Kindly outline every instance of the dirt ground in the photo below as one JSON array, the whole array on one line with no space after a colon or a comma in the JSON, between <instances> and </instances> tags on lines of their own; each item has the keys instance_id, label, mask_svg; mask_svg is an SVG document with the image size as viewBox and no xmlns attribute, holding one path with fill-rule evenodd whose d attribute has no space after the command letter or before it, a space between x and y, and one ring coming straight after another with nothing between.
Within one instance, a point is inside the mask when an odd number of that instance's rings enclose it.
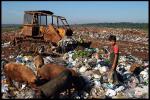
<instances>
[{"instance_id":1,"label":"dirt ground","mask_svg":"<svg viewBox=\"0 0 150 100\"><path fill-rule=\"evenodd\" d=\"M137 43L126 41L117 41L120 49L119 48L121 55L130 54L134 55L135 56L144 60L149 60L149 56L148 56L149 54L148 45L143 43ZM13 60L11 59L11 55L12 55L16 56L22 53L26 53L28 48L29 48L30 44L25 44L21 46L24 47L20 49L22 50L19 50L17 46L5 47L1 47L2 51L1 57L6 59L9 60ZM106 40L93 38L85 36L82 38L86 41L90 41L92 42L91 47L96 48L100 48L104 46L109 46L108 41ZM1 43L5 43L10 41L14 38L15 34L19 32L21 30L17 30L12 32L8 32L2 33L1 37L2 35ZM139 36L141 35L139 34L138 34Z\"/></svg>"},{"instance_id":2,"label":"dirt ground","mask_svg":"<svg viewBox=\"0 0 150 100\"><path fill-rule=\"evenodd\" d=\"M22 44L20 49L18 45L14 46L12 45L10 41L12 41L14 37L19 31L20 30L15 30L17 31L10 32L6 32L1 34L2 38L1 39L1 59L5 59L11 62L11 61L13 62L17 61L14 59L18 57L17 56L22 54L26 56L28 55L33 57L37 54L33 52L31 53L29 49L33 43L35 47L37 47L42 45L46 45L42 43L37 43L25 42ZM148 43L140 41L139 42L135 41L119 41L121 40L117 41L117 42L119 46L119 51L120 55L132 55L143 60L149 61L149 58L148 53L149 55ZM91 42L90 48L98 48L109 47L109 43L107 39L103 38L96 38L95 36L91 37L92 31L88 36L85 31L85 34L83 31L82 37L85 42ZM101 86L99 87L100 82L100 81L95 78L93 79L96 79L91 81L94 81L94 84L98 85L98 89L97 87L92 88L90 95L88 98L105 98L105 93L106 93ZM54 54L51 50L47 50L47 51L50 56L51 57L55 59L55 63L59 65L59 64L61 65L66 64L66 60L65 62L63 58L64 54L63 52L61 55ZM92 69L87 71L82 75L86 76L89 75L87 76L93 77L94 74L97 73L94 68ZM23 94L29 93L29 95L32 98L33 95L31 94L33 91L30 93L28 89L24 89L28 91L24 92L22 90L22 94L19 92L17 92L17 97L25 98ZM128 93L131 95L132 92L129 92L129 90L127 90L127 93L124 91L119 92L119 94L122 93L123 98L127 98L130 96L126 95L128 96L124 95ZM144 36L140 35L144 33L140 33L136 34L137 37L141 37L142 40ZM148 86L146 86L145 89L141 88L142 93L147 90L148 90ZM78 34L74 32L73 37L75 37L77 40L78 38ZM82 67L80 67L79 72L82 71L86 67L82 65ZM80 31L77 30L73 30L80 34ZM76 63L76 65L81 63L80 61ZM118 97L118 93L116 97L116 98L120 98L122 97ZM95 74L98 75L100 78L101 74L100 74ZM4 99L6 94L6 96L7 98L7 92L4 96ZM148 95L148 91L145 93L147 93L146 96ZM76 50L80 49L80 47L76 49ZM133 94L137 95L139 94L135 93ZM75 95L75 97L78 97L78 95ZM75 67L76 71L78 70ZM101 71L103 70L101 69L100 69ZM106 75L102 76L105 77L105 76ZM136 84L138 83L136 82L135 82ZM85 90L84 93L86 93ZM106 35L108 34L103 34ZM83 62L82 59L81 61ZM105 68L107 67L102 67ZM98 69L97 71L99 72ZM91 75L89 74L92 73ZM128 34L130 34L129 32ZM86 61L85 63L87 63ZM73 64L72 62L71 64ZM97 84L98 82L99 84ZM135 91L134 89L133 91ZM143 98L145 98L144 96ZM131 34L132 36L132 33ZM133 37L134 39L134 36ZM20 94L22 95L19 95Z\"/></svg>"}]
</instances>

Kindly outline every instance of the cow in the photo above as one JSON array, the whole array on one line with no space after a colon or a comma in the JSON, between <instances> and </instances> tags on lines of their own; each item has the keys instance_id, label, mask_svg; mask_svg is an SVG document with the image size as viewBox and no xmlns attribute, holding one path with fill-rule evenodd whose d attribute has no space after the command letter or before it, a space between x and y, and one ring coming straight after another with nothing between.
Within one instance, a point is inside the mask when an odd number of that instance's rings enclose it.
<instances>
[{"instance_id":1,"label":"cow","mask_svg":"<svg viewBox=\"0 0 150 100\"><path fill-rule=\"evenodd\" d=\"M38 91L42 98L44 97L47 98L57 98L59 97L59 93L63 92L64 91L69 88L69 87L72 83L72 75L71 71L67 70L65 70L62 72L54 78L50 80L46 83L42 85L38 86L39 91L38 89Z\"/></svg>"},{"instance_id":2,"label":"cow","mask_svg":"<svg viewBox=\"0 0 150 100\"><path fill-rule=\"evenodd\" d=\"M42 78L40 79L45 79L50 80L54 78L60 74L62 72L67 69L68 70L70 70L72 72L73 76L78 76L78 73L76 72L72 69L67 68L64 66L59 65L52 63L48 63L50 64L46 64L42 66L42 67L37 70L38 74L39 73L38 77Z\"/></svg>"},{"instance_id":3,"label":"cow","mask_svg":"<svg viewBox=\"0 0 150 100\"><path fill-rule=\"evenodd\" d=\"M85 85L85 80L75 71L73 69L67 68L64 66L59 65L51 63L50 64L46 64L42 66L42 67L38 69L38 76L37 77L41 79L50 80L54 79L55 78L61 73L66 70L70 71L72 74L72 78L73 82L72 87L73 87L78 90L84 89L83 88Z\"/></svg>"},{"instance_id":4,"label":"cow","mask_svg":"<svg viewBox=\"0 0 150 100\"><path fill-rule=\"evenodd\" d=\"M34 57L33 62L36 68L36 71L41 67L44 65L44 60L41 55L36 55L38 56ZM37 72L36 74L38 74Z\"/></svg>"},{"instance_id":5,"label":"cow","mask_svg":"<svg viewBox=\"0 0 150 100\"><path fill-rule=\"evenodd\" d=\"M129 70L130 72L134 72L135 69L139 67L141 67L141 65L136 63L133 63L130 68Z\"/></svg>"},{"instance_id":6,"label":"cow","mask_svg":"<svg viewBox=\"0 0 150 100\"><path fill-rule=\"evenodd\" d=\"M8 62L10 63L6 63L4 66L3 71L4 69L4 74L6 77L9 83L15 87L12 82L13 80L20 83L24 83L28 84L31 88L35 88L36 86L34 82L36 81L36 76L32 70L26 66L18 63L12 62ZM16 89L18 90L17 86Z\"/></svg>"}]
</instances>

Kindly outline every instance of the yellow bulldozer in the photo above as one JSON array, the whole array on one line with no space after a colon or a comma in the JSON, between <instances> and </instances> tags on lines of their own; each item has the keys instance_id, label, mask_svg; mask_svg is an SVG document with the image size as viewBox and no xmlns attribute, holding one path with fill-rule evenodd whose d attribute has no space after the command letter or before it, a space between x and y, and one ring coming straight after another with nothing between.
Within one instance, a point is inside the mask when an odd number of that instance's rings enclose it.
<instances>
[{"instance_id":1,"label":"yellow bulldozer","mask_svg":"<svg viewBox=\"0 0 150 100\"><path fill-rule=\"evenodd\" d=\"M50 11L42 10L39 10L35 11L24 11L24 22L23 27L20 33L15 35L14 41L14 45L21 43L25 41L30 41L30 43L35 42L42 42L40 41L50 44L48 45L52 45L57 46L59 41L64 37L67 36L72 36L73 33L72 30L69 25L65 17L59 16L54 15L54 13Z\"/></svg>"}]
</instances>

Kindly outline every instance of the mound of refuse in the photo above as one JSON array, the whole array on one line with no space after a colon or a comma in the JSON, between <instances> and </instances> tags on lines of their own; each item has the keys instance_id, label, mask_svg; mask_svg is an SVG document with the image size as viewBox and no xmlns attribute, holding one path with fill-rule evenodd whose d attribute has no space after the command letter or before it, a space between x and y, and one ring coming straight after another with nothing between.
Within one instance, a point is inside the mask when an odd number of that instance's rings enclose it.
<instances>
[{"instance_id":1,"label":"mound of refuse","mask_svg":"<svg viewBox=\"0 0 150 100\"><path fill-rule=\"evenodd\" d=\"M148 78L149 68L149 61L143 61L140 59L136 57L131 55L121 56L119 57L119 61L118 65L116 69L118 77L120 81L119 83L115 84L111 83L108 79L109 71L109 64L110 62L108 58L107 54L109 51L105 48L97 49L99 48L85 48L85 50L71 51L68 52L63 55L62 60L64 61L63 64L68 68L70 68L74 70L80 74L86 81L86 86L85 84L84 90L78 91L72 93L70 98L73 98L77 99L81 98L85 99L92 98L148 98L148 84L149 76ZM24 99L29 98L36 98L35 95L35 91L34 91L24 84L19 88L20 91L16 90L7 83L7 79L4 74L5 73L2 73L2 81L1 79L2 86L1 90L2 94L2 98L20 98ZM35 66L33 62L33 56L25 55L21 54L23 55L19 55L15 58L16 62L16 63L20 63L27 66L32 69L33 72L35 72ZM56 63L60 61L57 60L59 59L53 58L50 56L45 56L47 57L43 57L44 61L44 64L52 63ZM60 94L60 98L69 98L64 95ZM1 65L3 66L4 62L2 60ZM13 83L17 86L17 81ZM3 72L3 68L2 71Z\"/></svg>"}]
</instances>

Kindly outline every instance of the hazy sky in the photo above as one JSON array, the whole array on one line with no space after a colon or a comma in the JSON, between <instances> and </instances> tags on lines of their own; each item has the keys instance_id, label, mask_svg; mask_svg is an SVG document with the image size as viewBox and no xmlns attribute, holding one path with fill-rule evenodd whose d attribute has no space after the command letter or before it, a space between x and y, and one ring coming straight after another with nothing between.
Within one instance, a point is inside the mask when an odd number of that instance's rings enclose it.
<instances>
[{"instance_id":1,"label":"hazy sky","mask_svg":"<svg viewBox=\"0 0 150 100\"><path fill-rule=\"evenodd\" d=\"M148 1L103 1L61 1L63 2L59 1L3 1L2 4L2 24L22 24L23 22L23 17L24 11L33 10L48 10L52 11L56 15L65 16L68 21L68 23L72 24L91 23L111 22L144 22L148 23Z\"/></svg>"}]
</instances>

